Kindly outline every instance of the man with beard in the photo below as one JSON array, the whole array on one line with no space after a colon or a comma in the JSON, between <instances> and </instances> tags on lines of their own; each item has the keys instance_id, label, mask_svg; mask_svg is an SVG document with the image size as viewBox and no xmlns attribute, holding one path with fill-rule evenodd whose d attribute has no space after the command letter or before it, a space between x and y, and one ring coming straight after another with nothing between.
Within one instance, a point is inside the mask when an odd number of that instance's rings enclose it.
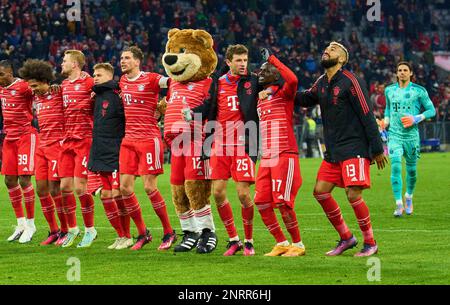
<instances>
[{"instance_id":1,"label":"man with beard","mask_svg":"<svg viewBox=\"0 0 450 305\"><path fill-rule=\"evenodd\" d=\"M362 197L362 190L370 187L370 161L376 161L379 170L383 168L387 162L375 118L372 112L372 105L369 100L365 82L343 67L348 62L349 56L347 49L341 44L337 42L331 42L322 55L321 64L326 71L313 85L310 89L296 93L296 101L300 106L309 107L319 104L321 108L322 117L324 128L324 136L326 148L325 159L322 163L318 173L314 193L315 198L321 205L329 220L338 232L340 236L340 240L334 249L325 254L329 256L336 256L357 245L357 241L345 223L338 205L331 194L335 186L345 188L347 198L354 211L364 238L364 248L354 256L370 256L377 253L378 248L373 236L369 211L367 206Z\"/></svg>"}]
</instances>

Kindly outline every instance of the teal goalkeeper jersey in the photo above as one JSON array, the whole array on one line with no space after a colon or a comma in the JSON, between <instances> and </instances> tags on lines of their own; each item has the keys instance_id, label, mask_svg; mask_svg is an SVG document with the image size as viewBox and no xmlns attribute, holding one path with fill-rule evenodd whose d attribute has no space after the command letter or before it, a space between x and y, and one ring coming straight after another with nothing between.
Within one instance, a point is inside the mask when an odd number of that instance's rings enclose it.
<instances>
[{"instance_id":1,"label":"teal goalkeeper jersey","mask_svg":"<svg viewBox=\"0 0 450 305\"><path fill-rule=\"evenodd\" d=\"M392 138L392 137L404 139L415 139L419 137L418 126L414 125L409 128L404 128L401 119L403 116L424 114L426 120L435 116L435 108L431 101L425 88L412 82L410 82L406 88L400 88L397 82L385 88L386 105L385 114L385 118L389 118L389 137ZM422 106L425 110L422 114Z\"/></svg>"}]
</instances>

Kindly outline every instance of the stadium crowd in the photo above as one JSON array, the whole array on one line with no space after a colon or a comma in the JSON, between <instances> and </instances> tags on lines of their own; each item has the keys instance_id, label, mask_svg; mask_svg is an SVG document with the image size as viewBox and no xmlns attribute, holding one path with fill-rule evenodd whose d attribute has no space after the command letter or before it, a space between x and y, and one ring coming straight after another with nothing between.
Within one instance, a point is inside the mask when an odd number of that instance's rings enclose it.
<instances>
[{"instance_id":1,"label":"stadium crowd","mask_svg":"<svg viewBox=\"0 0 450 305\"><path fill-rule=\"evenodd\" d=\"M81 2L81 21L68 21L66 13L69 8L65 0L0 0L0 59L10 59L18 69L26 58L36 58L48 60L56 67L61 63L64 49L80 49L85 53L89 72L95 63L108 61L116 68L116 76L120 75L119 62L120 51L128 45L137 44L146 54L143 70L164 73L161 63L161 56L165 48L167 30L172 27L187 28L204 28L214 35L215 47L221 63L228 44L241 43L249 46L252 69L258 64L260 47L271 46L281 59L286 60L297 75L300 87L309 87L321 72L319 63L320 53L331 39L342 40L349 48L351 56L351 69L364 78L370 87L370 95L374 102L376 115L381 116L384 108L384 87L395 80L393 72L395 65L401 58L415 62L416 81L427 89L438 112L437 120L449 115L448 105L450 77L439 78L431 51L450 51L449 21L439 15L446 7L439 1L398 1L394 6L391 1L383 2L381 21L368 22L366 16L369 7L362 0L342 1L312 1L304 0L282 1L261 0L243 1L220 0L216 1L197 0L173 1L147 0L139 1L93 0ZM426 29L425 33L417 30Z\"/></svg>"}]
</instances>

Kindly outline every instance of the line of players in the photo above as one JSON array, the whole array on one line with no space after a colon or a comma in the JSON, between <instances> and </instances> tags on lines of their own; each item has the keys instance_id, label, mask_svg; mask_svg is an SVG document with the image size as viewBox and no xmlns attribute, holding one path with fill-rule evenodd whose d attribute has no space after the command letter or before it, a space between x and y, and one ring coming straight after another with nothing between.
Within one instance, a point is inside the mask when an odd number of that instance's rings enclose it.
<instances>
[{"instance_id":1,"label":"line of players","mask_svg":"<svg viewBox=\"0 0 450 305\"><path fill-rule=\"evenodd\" d=\"M19 73L26 81L13 77L11 64L0 61L0 81L3 113L6 136L3 153L5 162L2 169L18 222L16 229L8 240L30 241L35 231L33 210L34 192L31 182L35 162L38 191L44 214L50 226L50 235L42 244L56 243L66 247L71 246L80 233L75 216L75 191L81 203L85 234L78 247L90 247L97 234L94 225L94 202L87 190L88 168L100 173L103 182L102 199L108 218L119 236L110 248L121 249L131 247L137 251L152 239L143 219L140 206L134 193L134 182L137 175L143 178L145 190L164 228L164 236L159 250L169 249L176 240L176 235L169 222L165 202L157 188L157 176L162 173L162 139L157 125L158 89L170 87L170 79L159 74L142 72L139 67L144 55L138 48L132 47L123 51L121 57L122 76L119 84L113 82L113 68L108 64L99 64L94 67L94 79L80 69L84 66L84 55L78 50L66 50L61 70L67 77L59 90L50 90L51 76L46 77L44 71L52 69L49 65L38 61L27 61ZM244 248L244 255L255 255L252 238L253 206L256 205L264 223L277 242L268 256L300 256L305 254L294 209L295 197L302 183L298 158L298 150L292 127L292 119L294 100L303 106L321 105L329 113L344 111L348 117L337 125L335 115L323 116L327 142L327 156L319 171L314 193L330 221L341 236L341 242L326 255L338 255L356 245L356 240L349 230L331 193L335 186L345 187L348 199L354 210L364 237L364 247L356 256L374 255L378 250L373 236L368 209L362 197L362 190L370 186L370 158L376 161L379 168L383 168L386 161L377 128L365 90L358 79L347 70L342 69L349 57L346 48L338 43L331 43L324 52L322 63L327 72L309 90L297 92L297 79L295 74L266 49L262 49L263 64L259 76L247 72L248 52L244 45L229 46L225 57L229 71L218 79L214 111L203 109L199 111L216 115L217 121L259 121L263 145L261 165L255 180L254 162L249 154L240 159L237 155L216 157L212 152L211 161L214 199L230 239L224 255L232 255ZM237 183L237 189L242 208L245 236L244 244L240 241L226 194L227 180L232 177ZM91 121L93 112L97 123L108 115L119 118L121 110L122 104L126 122L123 141L119 130L100 136L103 131ZM31 99L34 94L40 129L38 137L31 125ZM113 150L107 156L117 155L114 160L95 162L95 149L103 152L108 148ZM288 242L276 218L274 208L279 209L292 243ZM130 234L130 217L138 227L139 236L134 246ZM253 204L249 194L250 185L256 181L256 192ZM113 98L102 99L105 93L118 96L119 88L123 103ZM330 93L325 81L327 76L337 88ZM27 216L25 220L21 205L22 193L25 198ZM258 94L245 104L243 93L252 96L256 88ZM337 140L335 132L341 132L340 137L349 137L350 141ZM213 146L213 152L222 151L224 147L217 144ZM55 206L61 224L58 228L54 214ZM231 146L246 145L237 138ZM189 251L199 239L190 242ZM243 109L249 105L253 107L250 111ZM95 91L95 104L91 97Z\"/></svg>"}]
</instances>

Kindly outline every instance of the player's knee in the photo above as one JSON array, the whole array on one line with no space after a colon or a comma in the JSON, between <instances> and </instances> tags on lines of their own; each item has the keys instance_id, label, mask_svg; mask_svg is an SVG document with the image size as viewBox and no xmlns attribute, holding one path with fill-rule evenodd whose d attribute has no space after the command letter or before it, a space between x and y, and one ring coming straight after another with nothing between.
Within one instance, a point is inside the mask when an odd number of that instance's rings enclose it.
<instances>
[{"instance_id":1,"label":"player's knee","mask_svg":"<svg viewBox=\"0 0 450 305\"><path fill-rule=\"evenodd\" d=\"M18 177L12 176L5 176L5 184L7 187L8 188L13 188L17 186L18 185L17 178Z\"/></svg>"},{"instance_id":2,"label":"player's knee","mask_svg":"<svg viewBox=\"0 0 450 305\"><path fill-rule=\"evenodd\" d=\"M406 170L408 175L411 176L415 176L417 175L416 164L412 163L413 164L409 163L406 163Z\"/></svg>"},{"instance_id":3,"label":"player's knee","mask_svg":"<svg viewBox=\"0 0 450 305\"><path fill-rule=\"evenodd\" d=\"M77 195L79 196L85 194L87 191L87 187L84 185L76 185L74 190Z\"/></svg>"},{"instance_id":4,"label":"player's knee","mask_svg":"<svg viewBox=\"0 0 450 305\"><path fill-rule=\"evenodd\" d=\"M221 203L226 200L226 191L224 189L218 188L214 188L213 193L214 198L216 203Z\"/></svg>"},{"instance_id":5,"label":"player's knee","mask_svg":"<svg viewBox=\"0 0 450 305\"><path fill-rule=\"evenodd\" d=\"M401 158L397 157L393 157L392 159L391 157L391 167L392 175L401 175L401 166L402 168Z\"/></svg>"},{"instance_id":6,"label":"player's knee","mask_svg":"<svg viewBox=\"0 0 450 305\"><path fill-rule=\"evenodd\" d=\"M36 187L36 192L39 198L40 197L44 197L48 195L49 194L49 190L47 186L39 185L39 183ZM53 197L53 194L52 195Z\"/></svg>"},{"instance_id":7,"label":"player's knee","mask_svg":"<svg viewBox=\"0 0 450 305\"><path fill-rule=\"evenodd\" d=\"M144 189L147 194L151 194L152 193L156 190L157 190L157 187L153 185L146 185L145 184Z\"/></svg>"},{"instance_id":8,"label":"player's knee","mask_svg":"<svg viewBox=\"0 0 450 305\"><path fill-rule=\"evenodd\" d=\"M29 186L30 184L31 186L31 178L27 177L19 177L19 183L22 189L23 189Z\"/></svg>"},{"instance_id":9,"label":"player's knee","mask_svg":"<svg viewBox=\"0 0 450 305\"><path fill-rule=\"evenodd\" d=\"M101 192L101 196L100 194L101 199L112 198L112 193L111 191L102 189Z\"/></svg>"},{"instance_id":10,"label":"player's knee","mask_svg":"<svg viewBox=\"0 0 450 305\"><path fill-rule=\"evenodd\" d=\"M347 198L349 202L353 202L359 199L362 195L362 191L360 189L356 189L350 188L346 191Z\"/></svg>"},{"instance_id":11,"label":"player's knee","mask_svg":"<svg viewBox=\"0 0 450 305\"><path fill-rule=\"evenodd\" d=\"M238 192L238 197L242 206L244 207L248 207L252 205L251 199L249 194L246 192Z\"/></svg>"},{"instance_id":12,"label":"player's knee","mask_svg":"<svg viewBox=\"0 0 450 305\"><path fill-rule=\"evenodd\" d=\"M129 185L122 184L120 187L120 193L121 191L122 195L127 196L131 195L133 192L133 188Z\"/></svg>"}]
</instances>

